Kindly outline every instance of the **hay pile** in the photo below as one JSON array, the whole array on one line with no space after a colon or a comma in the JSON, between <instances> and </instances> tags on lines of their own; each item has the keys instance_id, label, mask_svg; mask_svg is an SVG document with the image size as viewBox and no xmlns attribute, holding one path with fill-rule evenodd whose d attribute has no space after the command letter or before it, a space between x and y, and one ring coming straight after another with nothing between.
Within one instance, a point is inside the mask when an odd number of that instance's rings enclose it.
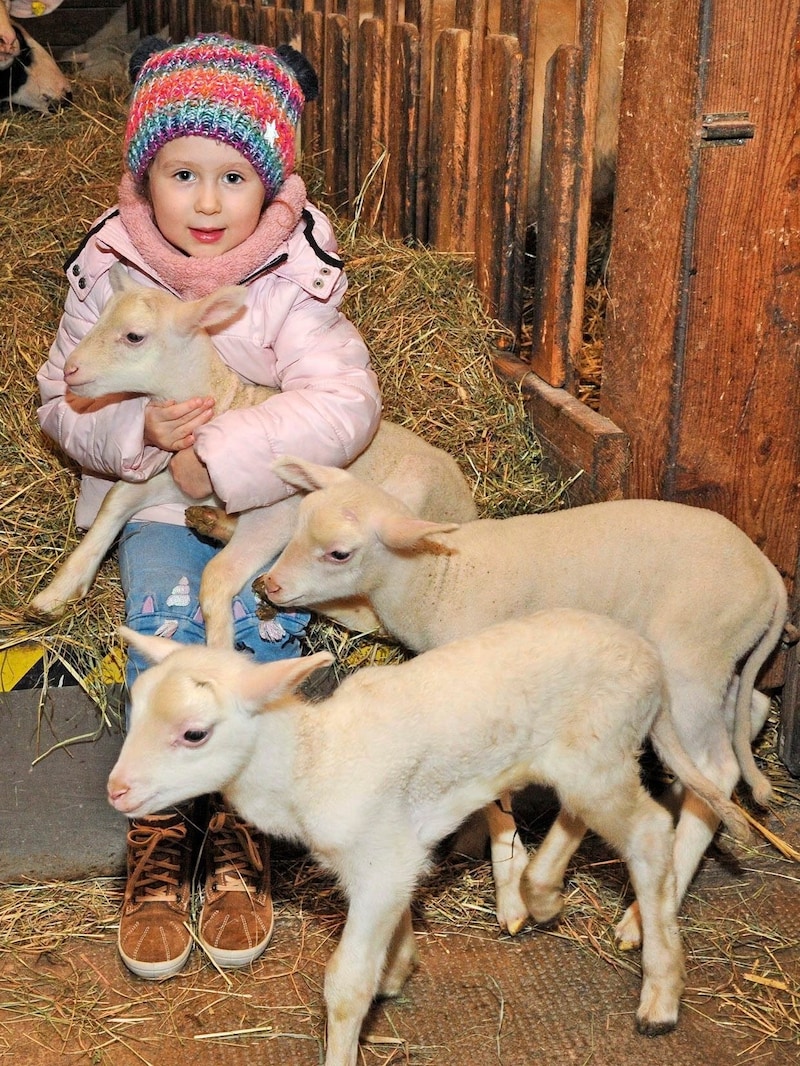
<instances>
[{"instance_id":1,"label":"hay pile","mask_svg":"<svg viewBox=\"0 0 800 1066\"><path fill-rule=\"evenodd\" d=\"M0 413L0 535L4 547L0 567L0 652L32 640L46 648L45 668L63 663L104 711L108 705L107 676L99 668L110 651L119 656L113 633L123 614L115 560L107 560L88 599L54 626L28 625L19 609L50 578L64 550L77 542L72 517L78 474L41 434L34 414L38 399L35 377L55 334L67 287L61 266L95 218L116 200L126 89L123 83L77 83L74 107L56 116L17 114L0 119L0 245L4 248L0 314L4 327L0 363L3 386ZM555 507L560 490L539 470L540 452L528 427L519 398L493 376L489 352L497 326L486 317L472 286L469 260L386 242L379 237L351 230L343 221L339 227L351 285L344 309L368 341L383 388L387 414L454 454L461 462L483 513L498 516ZM377 650L316 625L310 636L315 644L332 639L342 654L373 657Z\"/></svg>"}]
</instances>

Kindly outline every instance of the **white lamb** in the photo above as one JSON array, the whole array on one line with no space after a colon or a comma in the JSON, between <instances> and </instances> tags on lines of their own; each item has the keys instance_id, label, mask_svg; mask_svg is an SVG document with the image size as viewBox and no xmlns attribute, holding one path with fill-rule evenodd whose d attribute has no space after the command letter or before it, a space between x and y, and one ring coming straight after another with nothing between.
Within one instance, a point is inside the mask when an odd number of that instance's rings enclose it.
<instances>
[{"instance_id":1,"label":"white lamb","mask_svg":"<svg viewBox=\"0 0 800 1066\"><path fill-rule=\"evenodd\" d=\"M188 647L123 629L121 635L156 665L139 676L132 689L132 725L107 783L111 804L129 817L142 817L204 793L219 792L243 817L267 833L302 842L337 877L350 902L346 926L325 975L328 1028L327 1066L356 1066L359 1030L375 994L398 994L417 959L409 908L414 887L428 866L432 848L470 814L503 793L536 782L553 787L577 831L585 824L600 833L625 859L639 902L643 925L642 988L636 1023L640 1032L655 1036L675 1027L685 973L676 916L672 819L640 784L638 752L648 732L665 763L709 801L737 834L747 837L747 825L732 803L701 777L681 747L670 719L660 659L650 642L606 617L562 609L509 621L397 665L366 668L347 678L324 703L311 705L290 694L307 674L332 658L326 653L262 666L233 651ZM538 922L551 921L561 908L560 883L528 856L517 872L527 912Z\"/></svg>"},{"instance_id":2,"label":"white lamb","mask_svg":"<svg viewBox=\"0 0 800 1066\"><path fill-rule=\"evenodd\" d=\"M289 483L312 494L302 501L296 533L276 563L254 586L275 605L324 608L325 599L366 598L386 630L405 646L419 652L481 629L497 621L549 607L573 607L611 616L652 640L663 658L677 732L695 764L728 796L742 773L759 804L768 801L771 786L755 765L750 744L768 714L768 697L754 691L755 676L781 637L787 610L786 588L777 570L740 529L713 511L667 502L635 500L601 503L548 514L472 522L462 527L416 520L397 499L349 474L285 457L274 466ZM514 933L528 912L517 888L525 857L516 850L514 817L492 804L488 809L499 923ZM678 899L682 899L719 821L691 790L682 792L675 847ZM564 871L578 839L565 817L557 821L542 847L556 871ZM635 902L616 929L621 945L634 947L642 940Z\"/></svg>"},{"instance_id":3,"label":"white lamb","mask_svg":"<svg viewBox=\"0 0 800 1066\"><path fill-rule=\"evenodd\" d=\"M94 398L113 393L138 393L160 400L184 400L196 396L214 395L216 413L265 401L278 390L244 383L222 362L206 330L230 321L242 307L247 289L239 286L225 287L203 299L184 303L167 292L137 285L119 263L111 268L110 277L115 293L97 323L74 349L64 366L65 379L74 395ZM468 484L453 458L404 428L384 420L370 446L351 464L361 477L383 485L405 501L414 512L432 519L471 521L477 513ZM298 497L294 495L268 506L240 514L229 544L206 566L199 596L209 645L233 647L232 599L250 577L274 559L288 540L296 520ZM95 522L46 588L33 599L28 610L36 616L57 617L69 603L86 595L102 560L126 521L146 506L164 502L198 503L181 493L167 469L144 483L118 481L107 495ZM353 605L341 617L332 603L329 614L352 628L370 630L378 625L370 609Z\"/></svg>"}]
</instances>

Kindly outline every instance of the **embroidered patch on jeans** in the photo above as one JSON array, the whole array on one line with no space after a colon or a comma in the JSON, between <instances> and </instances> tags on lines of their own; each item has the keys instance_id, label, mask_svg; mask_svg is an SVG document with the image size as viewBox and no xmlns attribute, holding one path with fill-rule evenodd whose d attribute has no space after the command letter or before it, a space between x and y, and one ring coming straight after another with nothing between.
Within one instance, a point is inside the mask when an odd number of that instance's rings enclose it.
<instances>
[{"instance_id":1,"label":"embroidered patch on jeans","mask_svg":"<svg viewBox=\"0 0 800 1066\"><path fill-rule=\"evenodd\" d=\"M167 606L174 607L187 607L190 603L190 590L188 578L184 575L173 589L166 601Z\"/></svg>"},{"instance_id":2,"label":"embroidered patch on jeans","mask_svg":"<svg viewBox=\"0 0 800 1066\"><path fill-rule=\"evenodd\" d=\"M281 641L287 634L285 629L277 619L259 621L258 629L260 637L266 641L275 643Z\"/></svg>"},{"instance_id":3,"label":"embroidered patch on jeans","mask_svg":"<svg viewBox=\"0 0 800 1066\"><path fill-rule=\"evenodd\" d=\"M154 635L166 638L172 638L177 631L180 623L176 620L167 620L160 625L156 630Z\"/></svg>"}]
</instances>

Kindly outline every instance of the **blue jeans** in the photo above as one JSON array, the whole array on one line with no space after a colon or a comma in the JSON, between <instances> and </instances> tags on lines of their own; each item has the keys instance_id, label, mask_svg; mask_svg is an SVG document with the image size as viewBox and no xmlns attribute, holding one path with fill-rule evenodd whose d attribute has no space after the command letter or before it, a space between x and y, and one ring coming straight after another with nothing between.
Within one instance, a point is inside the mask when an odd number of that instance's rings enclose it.
<instances>
[{"instance_id":1,"label":"blue jeans","mask_svg":"<svg viewBox=\"0 0 800 1066\"><path fill-rule=\"evenodd\" d=\"M201 574L206 564L220 549L218 545L200 536L187 527L157 522L131 521L125 526L120 537L118 554L127 625L141 634L169 636L184 644L201 644L205 642L204 624L198 598ZM296 657L302 653L301 639L309 619L308 612L282 612L269 622L256 617L257 600L250 586L254 573L232 602L236 648L250 654L256 662L263 662ZM127 648L126 682L129 690L137 675L149 665L132 647Z\"/></svg>"}]
</instances>

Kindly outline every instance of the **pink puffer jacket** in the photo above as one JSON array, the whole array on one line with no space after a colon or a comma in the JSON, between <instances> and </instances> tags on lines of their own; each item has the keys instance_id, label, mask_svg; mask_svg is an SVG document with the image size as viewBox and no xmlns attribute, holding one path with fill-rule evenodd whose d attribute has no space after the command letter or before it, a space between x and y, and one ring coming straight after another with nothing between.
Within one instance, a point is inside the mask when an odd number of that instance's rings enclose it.
<instances>
[{"instance_id":1,"label":"pink puffer jacket","mask_svg":"<svg viewBox=\"0 0 800 1066\"><path fill-rule=\"evenodd\" d=\"M270 464L281 454L295 454L326 465L346 465L368 445L380 420L380 395L365 343L354 326L338 310L348 285L331 225L322 213L307 202L298 225L247 283L249 291L245 312L213 338L221 357L246 381L281 388L281 394L255 407L225 413L197 431L196 452L207 466L214 488L230 513L274 502L288 493L285 484L270 471ZM170 289L136 249L116 209L102 215L66 268L70 287L60 325L48 359L37 376L42 399L39 416L41 427L84 470L75 521L83 529L92 523L104 496L116 478L141 482L166 466L172 454L143 444L145 399L139 397L82 406L67 398L62 368L70 352L97 320L111 293L108 271L115 262L122 261L140 284ZM137 517L183 524L183 508L163 505L143 512Z\"/></svg>"}]
</instances>

